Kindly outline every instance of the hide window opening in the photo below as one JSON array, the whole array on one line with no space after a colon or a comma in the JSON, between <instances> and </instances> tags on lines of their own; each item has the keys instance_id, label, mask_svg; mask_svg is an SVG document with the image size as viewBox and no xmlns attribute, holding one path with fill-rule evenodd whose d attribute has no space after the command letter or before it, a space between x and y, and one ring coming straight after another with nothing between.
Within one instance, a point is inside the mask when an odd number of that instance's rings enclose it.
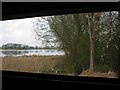
<instances>
[{"instance_id":1,"label":"hide window opening","mask_svg":"<svg viewBox=\"0 0 120 90\"><path fill-rule=\"evenodd\" d=\"M120 41L119 17L120 13L117 11L109 11L105 12L83 13L68 14L48 16L35 17L31 18L2 21L0 23L0 41L1 39L0 46L0 57L2 61L2 70L37 73L54 74L66 75L77 76L102 77L109 78L118 78L119 76L119 55L118 51L120 50L119 39Z\"/></svg>"}]
</instances>

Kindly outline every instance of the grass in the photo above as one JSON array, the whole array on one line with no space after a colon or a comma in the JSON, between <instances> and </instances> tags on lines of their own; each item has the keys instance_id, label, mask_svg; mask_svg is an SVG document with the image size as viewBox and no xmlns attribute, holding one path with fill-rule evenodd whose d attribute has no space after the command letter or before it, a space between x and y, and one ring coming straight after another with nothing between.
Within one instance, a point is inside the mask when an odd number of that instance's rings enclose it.
<instances>
[{"instance_id":1,"label":"grass","mask_svg":"<svg viewBox=\"0 0 120 90\"><path fill-rule=\"evenodd\" d=\"M62 57L63 56L20 56L16 57L6 56L8 57L3 57L2 60L2 69L4 70L15 71L26 72L41 73L42 71L52 69L52 67L53 67L58 63L59 63Z\"/></svg>"},{"instance_id":2,"label":"grass","mask_svg":"<svg viewBox=\"0 0 120 90\"><path fill-rule=\"evenodd\" d=\"M68 67L62 66L63 62L63 57L65 56L19 56L17 57L8 56L1 58L0 56L0 64L1 68L0 69L3 70L14 71L25 72L40 73L46 73L59 74L70 75L74 75L71 73L64 72L60 73L56 72L57 70L59 71L66 70L64 69ZM86 70L82 72L79 76L85 76L100 77L107 77L111 78L116 77L116 74L113 72L108 72L104 73L98 72L91 72L88 70Z\"/></svg>"}]
</instances>

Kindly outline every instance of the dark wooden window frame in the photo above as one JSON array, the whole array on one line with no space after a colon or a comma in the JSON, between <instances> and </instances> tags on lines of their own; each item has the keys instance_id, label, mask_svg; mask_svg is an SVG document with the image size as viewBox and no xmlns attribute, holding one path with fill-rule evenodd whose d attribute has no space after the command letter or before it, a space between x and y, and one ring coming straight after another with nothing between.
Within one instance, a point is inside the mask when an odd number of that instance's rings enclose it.
<instances>
[{"instance_id":1,"label":"dark wooden window frame","mask_svg":"<svg viewBox=\"0 0 120 90\"><path fill-rule=\"evenodd\" d=\"M3 89L6 88L57 88L57 89L61 87L64 88L72 88L91 87L111 87L115 87L120 85L120 79L114 78L109 78L91 77L85 77L69 76L59 75L45 74L29 73L21 72L5 71L1 71L2 73L2 81ZM2 20L8 20L34 17L42 16L57 15L73 13L82 13L91 12L112 11L116 11L120 10L119 5L119 3L72 3L32 3L9 3L6 2L2 3Z\"/></svg>"}]
</instances>

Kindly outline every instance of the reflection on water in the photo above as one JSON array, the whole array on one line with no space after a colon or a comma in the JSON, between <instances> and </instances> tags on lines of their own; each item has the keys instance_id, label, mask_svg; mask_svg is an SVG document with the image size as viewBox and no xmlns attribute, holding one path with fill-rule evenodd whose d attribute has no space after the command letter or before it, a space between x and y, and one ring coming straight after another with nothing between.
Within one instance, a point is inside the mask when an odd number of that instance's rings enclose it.
<instances>
[{"instance_id":1,"label":"reflection on water","mask_svg":"<svg viewBox=\"0 0 120 90\"><path fill-rule=\"evenodd\" d=\"M7 56L14 55L22 55L28 53L28 51L19 51L15 50L17 51L2 51L2 54Z\"/></svg>"},{"instance_id":2,"label":"reflection on water","mask_svg":"<svg viewBox=\"0 0 120 90\"><path fill-rule=\"evenodd\" d=\"M0 57L9 56L19 56L28 55L26 56L35 55L64 55L64 52L62 50L52 49L41 49L37 50L0 50Z\"/></svg>"}]
</instances>

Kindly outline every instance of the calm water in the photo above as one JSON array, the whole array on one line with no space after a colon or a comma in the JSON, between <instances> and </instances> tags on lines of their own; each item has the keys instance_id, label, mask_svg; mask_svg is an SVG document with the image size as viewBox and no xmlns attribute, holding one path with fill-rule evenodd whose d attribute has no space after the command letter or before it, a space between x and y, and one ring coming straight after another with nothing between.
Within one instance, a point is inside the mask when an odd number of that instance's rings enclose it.
<instances>
[{"instance_id":1,"label":"calm water","mask_svg":"<svg viewBox=\"0 0 120 90\"><path fill-rule=\"evenodd\" d=\"M0 57L9 56L21 56L28 55L26 56L37 55L44 55L42 56L51 55L64 55L64 51L55 49L40 49L36 50L0 50Z\"/></svg>"}]
</instances>

